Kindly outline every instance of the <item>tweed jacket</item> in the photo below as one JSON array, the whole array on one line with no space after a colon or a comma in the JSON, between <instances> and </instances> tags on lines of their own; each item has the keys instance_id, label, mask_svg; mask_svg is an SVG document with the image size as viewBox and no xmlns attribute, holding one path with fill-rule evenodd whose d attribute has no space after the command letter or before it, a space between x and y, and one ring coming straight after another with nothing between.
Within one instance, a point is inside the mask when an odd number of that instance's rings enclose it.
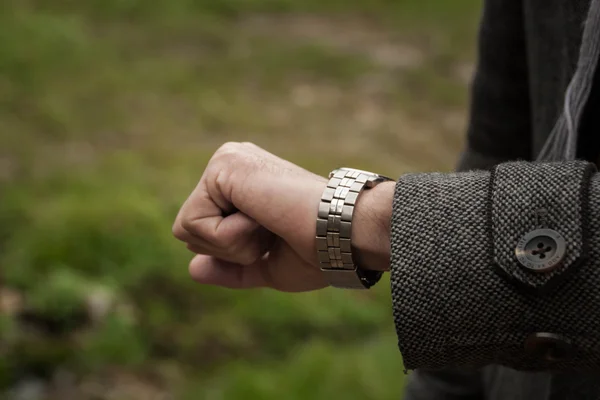
<instances>
[{"instance_id":1,"label":"tweed jacket","mask_svg":"<svg viewBox=\"0 0 600 400\"><path fill-rule=\"evenodd\" d=\"M600 178L595 165L600 153L600 85L594 82L580 125L576 160L544 163L532 162L541 151L563 110L565 93L576 69L589 0L486 0L480 28L477 69L472 86L472 98L467 145L456 173L409 174L400 178L396 187L392 225L392 294L398 342L409 377L405 400L568 400L600 399Z\"/></svg>"}]
</instances>

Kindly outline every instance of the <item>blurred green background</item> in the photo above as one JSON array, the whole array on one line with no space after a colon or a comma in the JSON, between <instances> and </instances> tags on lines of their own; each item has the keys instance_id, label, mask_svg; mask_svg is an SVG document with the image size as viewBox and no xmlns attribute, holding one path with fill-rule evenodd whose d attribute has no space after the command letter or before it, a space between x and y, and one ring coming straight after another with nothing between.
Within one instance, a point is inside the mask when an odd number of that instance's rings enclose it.
<instances>
[{"instance_id":1,"label":"blurred green background","mask_svg":"<svg viewBox=\"0 0 600 400\"><path fill-rule=\"evenodd\" d=\"M0 0L0 399L46 399L211 399L400 399L405 375L393 328L388 279L368 293L329 290L307 294L280 294L266 290L239 292L195 285L187 276L188 251L171 236L171 224L181 203L193 188L212 152L225 141L250 141L322 175L341 165L373 170L394 177L408 171L451 170L462 144L480 4L469 0Z\"/></svg>"}]
</instances>

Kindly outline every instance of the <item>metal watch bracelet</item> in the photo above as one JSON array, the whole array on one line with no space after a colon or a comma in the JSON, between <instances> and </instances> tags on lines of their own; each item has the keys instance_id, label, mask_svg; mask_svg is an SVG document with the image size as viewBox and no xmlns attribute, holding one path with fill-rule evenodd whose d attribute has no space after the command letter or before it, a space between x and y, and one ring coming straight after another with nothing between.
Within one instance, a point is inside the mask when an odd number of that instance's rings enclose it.
<instances>
[{"instance_id":1,"label":"metal watch bracelet","mask_svg":"<svg viewBox=\"0 0 600 400\"><path fill-rule=\"evenodd\" d=\"M352 221L355 205L361 192L371 188L382 182L391 180L389 178L370 172L348 168L340 168L330 172L328 186L324 191L319 205L316 232L316 241L318 257L321 269L331 286L340 288L359 289L368 289L381 279L382 272L363 269L355 263L352 250Z\"/></svg>"}]
</instances>

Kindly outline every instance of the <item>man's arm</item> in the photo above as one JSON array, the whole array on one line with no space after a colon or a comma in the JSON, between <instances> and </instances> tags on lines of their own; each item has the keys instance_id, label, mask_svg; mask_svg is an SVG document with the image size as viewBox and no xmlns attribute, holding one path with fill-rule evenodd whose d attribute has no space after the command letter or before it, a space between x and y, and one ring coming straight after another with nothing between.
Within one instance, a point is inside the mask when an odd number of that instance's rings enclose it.
<instances>
[{"instance_id":1,"label":"man's arm","mask_svg":"<svg viewBox=\"0 0 600 400\"><path fill-rule=\"evenodd\" d=\"M591 311L600 308L600 256L600 207L600 177L593 164L582 162L541 163L516 162L499 164L493 170L446 174L437 173L405 175L395 184L378 185L356 203L352 237L364 268L387 270L385 259L391 255L392 297L400 347L407 369L421 368L478 367L493 363L531 370L596 368L600 363L600 323L594 313L582 315L582 303ZM250 144L226 144L214 155L194 192L183 206L173 227L175 235L197 254L190 264L190 275L199 282L235 288L268 287L283 291L308 291L327 286L317 258L315 234L319 202L326 183L324 179ZM394 188L393 204L389 197Z\"/></svg>"},{"instance_id":2,"label":"man's arm","mask_svg":"<svg viewBox=\"0 0 600 400\"><path fill-rule=\"evenodd\" d=\"M238 288L269 287L289 291L317 289L326 286L317 268L314 244L315 216L320 194L326 181L248 144L229 144L219 150L209 165L196 189L182 209L174 226L175 236L188 243L188 248L198 254L190 264L190 273L198 282ZM473 103L467 150L460 165L462 169L485 168L509 159L530 157L528 89L520 2L505 2L489 0L484 13L480 46L480 60L473 88ZM383 184L364 194L357 205L353 238L361 264L377 269L388 268L385 262L389 257L389 237L392 188L400 193L393 184ZM436 175L436 179L452 181L455 185L449 192L457 197L446 197L448 203L469 197L461 196L460 182L472 182L472 175ZM438 397L450 392L478 394L476 375L473 387L468 388L470 379L464 379L456 389L439 389ZM424 209L440 200L439 193L433 192L431 198L420 200ZM420 221L408 221L422 227L421 234L438 235L434 229L426 230ZM401 228L411 224L393 223L391 229L396 232ZM522 52L523 58L514 57Z\"/></svg>"}]
</instances>

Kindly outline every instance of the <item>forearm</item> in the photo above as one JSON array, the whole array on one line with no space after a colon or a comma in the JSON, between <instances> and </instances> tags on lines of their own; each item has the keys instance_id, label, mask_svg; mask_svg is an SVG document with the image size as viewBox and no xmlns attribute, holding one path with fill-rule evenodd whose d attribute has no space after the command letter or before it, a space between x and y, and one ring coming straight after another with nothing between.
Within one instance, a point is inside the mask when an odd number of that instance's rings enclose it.
<instances>
[{"instance_id":1,"label":"forearm","mask_svg":"<svg viewBox=\"0 0 600 400\"><path fill-rule=\"evenodd\" d=\"M363 191L358 198L355 210L352 237L355 262L363 268L380 271L388 271L390 267L390 228L392 213L392 205L395 188L395 182L384 182L371 189Z\"/></svg>"}]
</instances>

